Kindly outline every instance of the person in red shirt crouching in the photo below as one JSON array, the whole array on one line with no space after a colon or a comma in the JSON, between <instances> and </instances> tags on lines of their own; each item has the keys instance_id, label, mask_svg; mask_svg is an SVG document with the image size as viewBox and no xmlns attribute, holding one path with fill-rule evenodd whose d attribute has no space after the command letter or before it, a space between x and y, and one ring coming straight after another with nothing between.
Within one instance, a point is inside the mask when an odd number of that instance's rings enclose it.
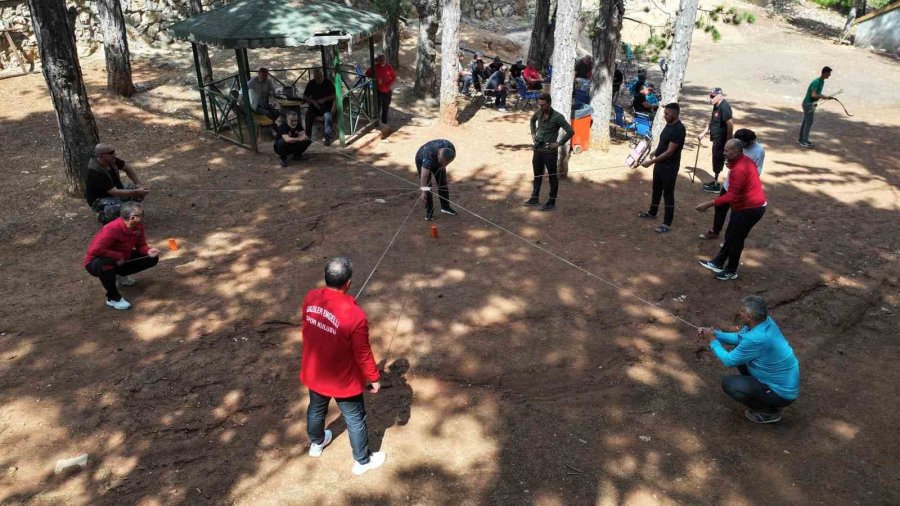
<instances>
[{"instance_id":1,"label":"person in red shirt crouching","mask_svg":"<svg viewBox=\"0 0 900 506\"><path fill-rule=\"evenodd\" d=\"M123 286L132 286L137 282L128 276L155 266L159 260L160 250L147 246L143 222L143 207L139 202L123 202L120 211L120 217L106 224L93 239L83 260L84 267L91 275L99 278L106 291L106 305L120 310L129 309L132 305L123 298L117 288L117 283Z\"/></svg>"},{"instance_id":2,"label":"person in red shirt crouching","mask_svg":"<svg viewBox=\"0 0 900 506\"><path fill-rule=\"evenodd\" d=\"M725 234L725 241L719 252L712 260L699 262L702 266L716 273L716 280L732 280L738 278L737 271L745 240L756 223L760 221L765 213L767 202L755 163L743 153L743 143L737 139L731 139L725 143L725 159L730 171L728 178L728 191L715 199L698 205L696 209L701 212L718 205L730 204L732 213Z\"/></svg>"},{"instance_id":3,"label":"person in red shirt crouching","mask_svg":"<svg viewBox=\"0 0 900 506\"><path fill-rule=\"evenodd\" d=\"M384 452L369 452L365 408L363 395L367 382L371 383L372 394L380 390L379 374L369 342L367 317L364 312L347 292L351 286L352 264L348 257L335 257L328 262L325 269L325 287L312 290L306 295L301 308L301 320L302 354L300 374L300 381L308 387L310 399L307 414L307 433L311 442L310 457L318 457L332 440L332 431L324 428L329 402L334 397L347 426L355 463L351 471L357 476L381 466L385 460Z\"/></svg>"}]
</instances>

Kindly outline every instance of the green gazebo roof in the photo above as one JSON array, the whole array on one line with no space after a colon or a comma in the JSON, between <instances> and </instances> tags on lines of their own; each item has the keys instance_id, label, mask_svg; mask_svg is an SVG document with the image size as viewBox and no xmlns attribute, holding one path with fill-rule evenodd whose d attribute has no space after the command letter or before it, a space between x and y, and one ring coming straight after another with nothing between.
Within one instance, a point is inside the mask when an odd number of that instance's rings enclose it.
<instances>
[{"instance_id":1,"label":"green gazebo roof","mask_svg":"<svg viewBox=\"0 0 900 506\"><path fill-rule=\"evenodd\" d=\"M319 1L299 2L291 0L241 0L234 3L188 18L169 27L175 38L225 49L245 48L294 47L317 45L311 39L314 35L326 33L346 35L354 39L369 37L384 28L387 19L376 13L355 9L329 1Z\"/></svg>"}]
</instances>

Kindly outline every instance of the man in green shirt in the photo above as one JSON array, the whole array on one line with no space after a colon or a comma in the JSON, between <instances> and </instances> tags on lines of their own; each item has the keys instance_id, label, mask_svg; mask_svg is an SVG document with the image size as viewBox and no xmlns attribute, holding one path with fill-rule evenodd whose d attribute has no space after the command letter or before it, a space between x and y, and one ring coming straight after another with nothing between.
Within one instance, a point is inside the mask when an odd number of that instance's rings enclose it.
<instances>
[{"instance_id":1,"label":"man in green shirt","mask_svg":"<svg viewBox=\"0 0 900 506\"><path fill-rule=\"evenodd\" d=\"M550 211L554 209L558 190L557 164L558 148L570 140L574 134L574 131L563 115L551 107L551 95L543 94L537 99L538 109L530 119L530 128L533 140L533 190L531 196L523 205L528 206L536 206L539 202L539 197L545 170L549 175L550 192L548 201L541 207L540 211ZM565 134L560 140L559 135L559 129L565 130Z\"/></svg>"},{"instance_id":2,"label":"man in green shirt","mask_svg":"<svg viewBox=\"0 0 900 506\"><path fill-rule=\"evenodd\" d=\"M833 97L823 95L824 82L831 76L832 70L830 67L826 66L822 69L820 77L813 80L808 87L807 91L802 103L802 108L804 114L798 142L801 146L809 148L814 146L809 140L809 134L814 121L814 114L819 100L829 100Z\"/></svg>"}]
</instances>

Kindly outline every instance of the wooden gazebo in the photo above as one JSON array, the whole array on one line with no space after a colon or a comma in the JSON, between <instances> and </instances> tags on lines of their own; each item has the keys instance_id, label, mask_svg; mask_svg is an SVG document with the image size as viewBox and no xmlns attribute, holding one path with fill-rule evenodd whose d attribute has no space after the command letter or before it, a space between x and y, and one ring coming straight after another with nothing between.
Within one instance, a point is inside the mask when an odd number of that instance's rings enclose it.
<instances>
[{"instance_id":1,"label":"wooden gazebo","mask_svg":"<svg viewBox=\"0 0 900 506\"><path fill-rule=\"evenodd\" d=\"M258 151L257 130L251 109L247 84L250 78L249 49L294 47L320 50L324 72L333 78L337 98L334 124L341 146L375 126L378 114L373 81L362 75L361 67L341 66L339 45L343 43L350 47L357 41L368 38L369 67L374 65L374 36L386 26L386 19L380 15L324 0L297 1L293 0L241 0L186 19L169 27L174 37L191 42L206 129L224 140ZM238 73L207 83L203 82L198 53L198 44L235 50ZM293 86L304 77L310 77L312 68L296 69L271 69L272 77L283 86ZM300 71L293 79L287 74ZM274 76L283 72L284 80Z\"/></svg>"}]
</instances>

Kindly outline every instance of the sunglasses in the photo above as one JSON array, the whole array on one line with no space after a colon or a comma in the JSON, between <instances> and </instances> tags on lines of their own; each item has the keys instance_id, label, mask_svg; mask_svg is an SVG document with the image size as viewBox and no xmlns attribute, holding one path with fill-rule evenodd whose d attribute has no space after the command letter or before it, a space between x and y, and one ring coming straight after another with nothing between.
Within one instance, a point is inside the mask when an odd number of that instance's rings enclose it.
<instances>
[{"instance_id":1,"label":"sunglasses","mask_svg":"<svg viewBox=\"0 0 900 506\"><path fill-rule=\"evenodd\" d=\"M111 152L101 153L101 155L108 155L113 156L115 155L115 151L109 151Z\"/></svg>"}]
</instances>

